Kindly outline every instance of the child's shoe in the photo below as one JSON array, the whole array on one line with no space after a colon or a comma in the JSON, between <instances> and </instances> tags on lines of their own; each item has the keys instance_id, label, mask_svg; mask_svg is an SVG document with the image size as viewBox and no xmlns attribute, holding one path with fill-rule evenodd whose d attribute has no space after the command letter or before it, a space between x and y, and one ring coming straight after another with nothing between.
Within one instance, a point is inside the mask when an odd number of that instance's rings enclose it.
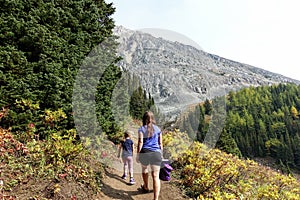
<instances>
[{"instance_id":1,"label":"child's shoe","mask_svg":"<svg viewBox=\"0 0 300 200\"><path fill-rule=\"evenodd\" d=\"M121 178L124 180L126 180L126 175L124 173L123 176Z\"/></svg>"},{"instance_id":2,"label":"child's shoe","mask_svg":"<svg viewBox=\"0 0 300 200\"><path fill-rule=\"evenodd\" d=\"M132 185L135 184L135 181L133 177L131 177L129 183L130 184Z\"/></svg>"}]
</instances>

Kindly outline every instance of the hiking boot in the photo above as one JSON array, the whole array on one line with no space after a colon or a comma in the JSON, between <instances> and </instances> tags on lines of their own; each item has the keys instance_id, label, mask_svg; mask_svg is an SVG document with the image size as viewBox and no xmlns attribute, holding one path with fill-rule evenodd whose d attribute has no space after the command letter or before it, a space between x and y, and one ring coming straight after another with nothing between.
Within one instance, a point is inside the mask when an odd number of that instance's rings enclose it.
<instances>
[{"instance_id":1,"label":"hiking boot","mask_svg":"<svg viewBox=\"0 0 300 200\"><path fill-rule=\"evenodd\" d=\"M135 181L133 177L131 177L129 182L131 185L135 184Z\"/></svg>"},{"instance_id":2,"label":"hiking boot","mask_svg":"<svg viewBox=\"0 0 300 200\"><path fill-rule=\"evenodd\" d=\"M126 180L126 175L124 174L121 178L124 180Z\"/></svg>"}]
</instances>

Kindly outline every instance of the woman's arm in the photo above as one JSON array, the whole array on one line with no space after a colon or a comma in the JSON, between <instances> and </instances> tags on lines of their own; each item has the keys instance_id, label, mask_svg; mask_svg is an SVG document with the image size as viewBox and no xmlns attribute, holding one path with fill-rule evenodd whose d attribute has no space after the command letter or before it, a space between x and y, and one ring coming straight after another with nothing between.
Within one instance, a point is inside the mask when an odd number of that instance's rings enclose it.
<instances>
[{"instance_id":1,"label":"woman's arm","mask_svg":"<svg viewBox=\"0 0 300 200\"><path fill-rule=\"evenodd\" d=\"M137 151L136 160L139 164L139 154L142 148L143 144L143 133L142 132L138 132L138 138Z\"/></svg>"},{"instance_id":2,"label":"woman's arm","mask_svg":"<svg viewBox=\"0 0 300 200\"><path fill-rule=\"evenodd\" d=\"M142 132L139 132L138 135L138 140L137 149L137 153L140 153L141 150L143 145L143 136Z\"/></svg>"},{"instance_id":3,"label":"woman's arm","mask_svg":"<svg viewBox=\"0 0 300 200\"><path fill-rule=\"evenodd\" d=\"M132 144L132 156L134 153L134 146L135 146L133 142Z\"/></svg>"},{"instance_id":4,"label":"woman's arm","mask_svg":"<svg viewBox=\"0 0 300 200\"><path fill-rule=\"evenodd\" d=\"M159 136L158 141L161 151L162 152L163 152L163 148L162 137L162 131L161 134Z\"/></svg>"}]
</instances>

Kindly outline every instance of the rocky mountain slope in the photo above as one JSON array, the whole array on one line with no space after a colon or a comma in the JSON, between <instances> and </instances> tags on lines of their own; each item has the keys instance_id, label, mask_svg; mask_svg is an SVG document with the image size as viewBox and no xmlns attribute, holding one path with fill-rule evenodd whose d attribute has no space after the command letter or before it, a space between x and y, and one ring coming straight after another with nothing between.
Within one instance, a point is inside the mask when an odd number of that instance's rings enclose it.
<instances>
[{"instance_id":1,"label":"rocky mountain slope","mask_svg":"<svg viewBox=\"0 0 300 200\"><path fill-rule=\"evenodd\" d=\"M157 38L149 34L137 31L130 30L118 25L114 30L116 35L119 36L119 46L118 53L123 59L119 64L122 69L136 76L145 90L150 93L161 112L168 116L176 116L190 105L196 103L218 96L222 96L230 91L235 91L245 87L267 85L289 82L299 84L299 81L249 65L237 62L215 55L209 53L191 46L166 40L162 38Z\"/></svg>"}]
</instances>

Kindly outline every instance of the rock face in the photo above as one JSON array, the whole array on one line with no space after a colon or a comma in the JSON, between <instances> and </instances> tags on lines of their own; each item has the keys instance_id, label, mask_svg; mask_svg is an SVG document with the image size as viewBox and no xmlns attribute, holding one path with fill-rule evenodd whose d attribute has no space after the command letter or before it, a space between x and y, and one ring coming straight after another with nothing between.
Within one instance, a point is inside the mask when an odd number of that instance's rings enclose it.
<instances>
[{"instance_id":1,"label":"rock face","mask_svg":"<svg viewBox=\"0 0 300 200\"><path fill-rule=\"evenodd\" d=\"M171 118L175 117L190 105L218 96L224 95L231 91L236 91L242 88L252 86L259 86L290 82L299 84L300 82L296 80L252 66L233 61L195 48L191 46L154 37L149 34L137 31L129 30L121 26L115 27L115 33L119 38L119 46L118 53L123 59L119 64L122 70L132 73L137 77L143 87L154 99L156 104L162 113Z\"/></svg>"}]
</instances>

